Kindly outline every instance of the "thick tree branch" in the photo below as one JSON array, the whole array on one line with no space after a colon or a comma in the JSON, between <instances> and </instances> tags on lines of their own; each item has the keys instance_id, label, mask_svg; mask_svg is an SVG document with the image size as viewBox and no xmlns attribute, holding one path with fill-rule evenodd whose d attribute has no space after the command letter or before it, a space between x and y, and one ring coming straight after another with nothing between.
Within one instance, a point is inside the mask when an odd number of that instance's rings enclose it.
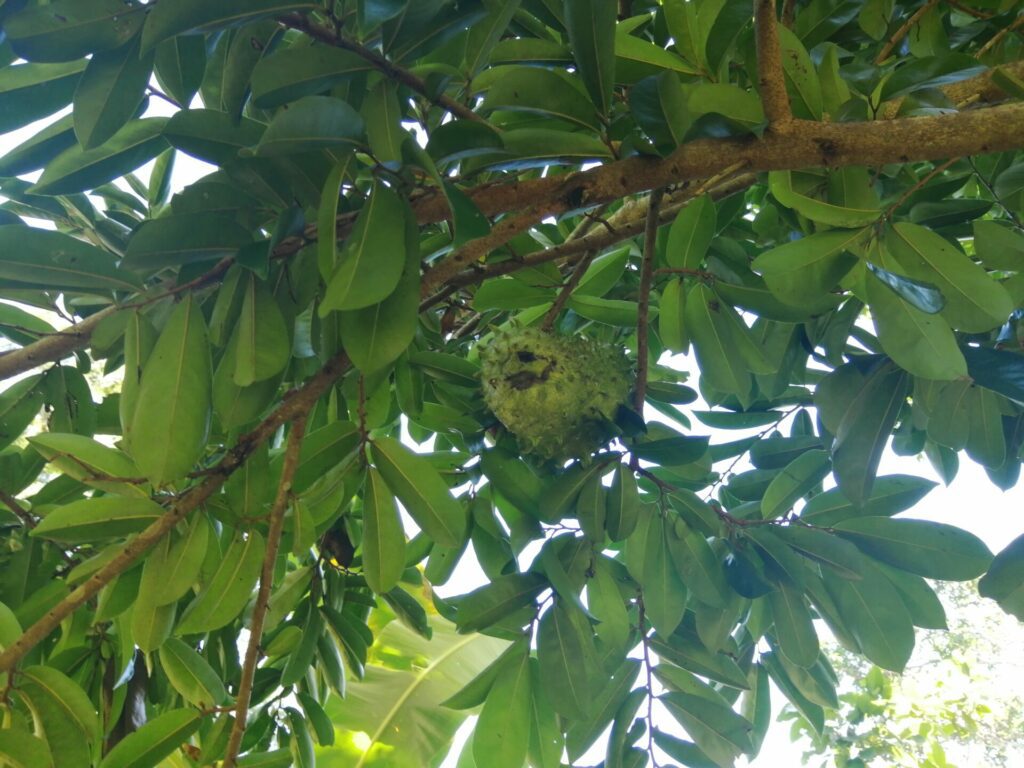
<instances>
[{"instance_id":1,"label":"thick tree branch","mask_svg":"<svg viewBox=\"0 0 1024 768\"><path fill-rule=\"evenodd\" d=\"M0 381L15 375L26 372L46 363L59 361L87 345L97 326L106 318L114 314L120 307L110 306L97 312L80 322L65 329L59 334L49 335L25 346L0 355Z\"/></svg>"},{"instance_id":2,"label":"thick tree branch","mask_svg":"<svg viewBox=\"0 0 1024 768\"><path fill-rule=\"evenodd\" d=\"M289 501L294 474L298 467L302 440L305 430L308 408L292 422L283 461L281 476L271 511L266 550L262 566L258 592L251 619L249 640L242 669L238 691L235 718L229 738L223 768L235 768L246 725L255 672L261 653L261 645L265 620L268 609L276 562L282 536L284 515Z\"/></svg>"},{"instance_id":3,"label":"thick tree branch","mask_svg":"<svg viewBox=\"0 0 1024 768\"><path fill-rule=\"evenodd\" d=\"M657 234L660 222L659 213L664 192L663 188L658 188L651 192L645 223L644 238L637 320L637 370L634 394L634 410L642 414L645 400L648 375L649 337L649 308L653 279Z\"/></svg>"},{"instance_id":4,"label":"thick tree branch","mask_svg":"<svg viewBox=\"0 0 1024 768\"><path fill-rule=\"evenodd\" d=\"M241 466L257 446L270 439L280 427L307 412L312 405L349 366L347 358L342 353L327 363L300 388L286 395L281 404L254 429L240 438L235 445L210 472L205 481L182 494L162 516L126 544L123 550L49 610L14 642L0 653L0 673L9 672L20 659L59 626L61 622L98 593L102 588L126 570L173 529L175 525L217 492L229 476Z\"/></svg>"},{"instance_id":5,"label":"thick tree branch","mask_svg":"<svg viewBox=\"0 0 1024 768\"><path fill-rule=\"evenodd\" d=\"M784 131L792 116L788 95L786 90L781 48L777 26L776 0L754 0L755 28L759 91L769 126L775 130Z\"/></svg>"},{"instance_id":6,"label":"thick tree branch","mask_svg":"<svg viewBox=\"0 0 1024 768\"><path fill-rule=\"evenodd\" d=\"M484 118L477 114L473 110L443 94L435 95L421 78L409 71L391 62L387 58L355 41L335 32L330 28L317 24L304 14L295 13L284 15L278 19L282 25L301 31L313 38L325 43L354 53L392 80L403 84L426 98L432 103L463 119L479 122L487 122Z\"/></svg>"}]
</instances>

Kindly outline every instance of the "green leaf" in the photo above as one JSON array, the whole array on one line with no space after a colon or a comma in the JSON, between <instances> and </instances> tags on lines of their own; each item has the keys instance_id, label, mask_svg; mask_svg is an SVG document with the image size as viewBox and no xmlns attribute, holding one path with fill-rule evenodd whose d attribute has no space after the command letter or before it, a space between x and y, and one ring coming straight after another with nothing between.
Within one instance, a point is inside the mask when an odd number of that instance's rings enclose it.
<instances>
[{"instance_id":1,"label":"green leaf","mask_svg":"<svg viewBox=\"0 0 1024 768\"><path fill-rule=\"evenodd\" d=\"M164 136L173 147L200 160L219 165L228 164L236 159L241 149L259 142L266 128L265 124L243 117L236 119L221 111L209 109L184 109L175 113L165 126Z\"/></svg>"},{"instance_id":2,"label":"green leaf","mask_svg":"<svg viewBox=\"0 0 1024 768\"><path fill-rule=\"evenodd\" d=\"M932 380L954 380L967 375L967 364L958 347L955 335L943 318L924 313L898 296L873 275L867 275L866 280L867 295L877 335L884 351L900 366L916 376Z\"/></svg>"},{"instance_id":3,"label":"green leaf","mask_svg":"<svg viewBox=\"0 0 1024 768\"><path fill-rule=\"evenodd\" d=\"M159 714L117 743L103 759L99 768L152 768L168 757L187 741L191 735L197 731L201 723L201 714L195 710L183 709L173 709Z\"/></svg>"},{"instance_id":4,"label":"green leaf","mask_svg":"<svg viewBox=\"0 0 1024 768\"><path fill-rule=\"evenodd\" d=\"M882 668L899 672L903 670L913 651L915 637L913 625L900 597L890 582L875 568L865 561L862 571L862 578L858 580L847 580L835 577L828 570L822 573L829 594L832 598L847 630L851 632L864 656Z\"/></svg>"},{"instance_id":5,"label":"green leaf","mask_svg":"<svg viewBox=\"0 0 1024 768\"><path fill-rule=\"evenodd\" d=\"M365 130L363 118L354 109L341 99L324 96L307 96L279 112L270 123L252 153L259 157L273 157L317 150L354 150L361 146Z\"/></svg>"},{"instance_id":6,"label":"green leaf","mask_svg":"<svg viewBox=\"0 0 1024 768\"><path fill-rule=\"evenodd\" d=\"M612 92L615 74L616 22L617 5L613 0L563 0L566 27L574 59L580 75L594 104L601 115L608 115L612 104Z\"/></svg>"},{"instance_id":7,"label":"green leaf","mask_svg":"<svg viewBox=\"0 0 1024 768\"><path fill-rule=\"evenodd\" d=\"M752 385L751 375L733 350L732 327L722 315L723 307L711 289L705 285L699 284L692 288L686 300L685 321L690 332L702 378L718 391L735 395L742 401L749 397Z\"/></svg>"},{"instance_id":8,"label":"green leaf","mask_svg":"<svg viewBox=\"0 0 1024 768\"><path fill-rule=\"evenodd\" d=\"M807 558L826 566L842 578L855 579L859 578L862 570L863 558L856 547L834 535L823 531L798 525L776 526L772 532L797 552Z\"/></svg>"},{"instance_id":9,"label":"green leaf","mask_svg":"<svg viewBox=\"0 0 1024 768\"><path fill-rule=\"evenodd\" d=\"M209 581L185 610L175 630L177 635L184 635L208 632L231 623L248 602L260 572L265 546L263 537L256 531L250 531L246 537L240 531L235 533L216 571Z\"/></svg>"},{"instance_id":10,"label":"green leaf","mask_svg":"<svg viewBox=\"0 0 1024 768\"><path fill-rule=\"evenodd\" d=\"M799 667L810 668L816 661L819 654L819 642L810 611L801 593L788 586L780 584L777 589L767 595L774 621L776 635L781 652L789 661Z\"/></svg>"},{"instance_id":11,"label":"green leaf","mask_svg":"<svg viewBox=\"0 0 1024 768\"><path fill-rule=\"evenodd\" d=\"M685 321L685 309L686 297L684 280L676 278L671 280L664 286L659 303L658 330L659 336L665 348L675 353L685 353L689 351L690 343L689 333Z\"/></svg>"},{"instance_id":12,"label":"green leaf","mask_svg":"<svg viewBox=\"0 0 1024 768\"><path fill-rule=\"evenodd\" d=\"M253 104L262 109L269 109L308 96L325 92L334 85L354 76L372 70L372 65L357 54L330 46L320 45L316 46L291 46L276 51L260 59L253 70L251 81Z\"/></svg>"},{"instance_id":13,"label":"green leaf","mask_svg":"<svg viewBox=\"0 0 1024 768\"><path fill-rule=\"evenodd\" d=\"M124 453L82 435L54 433L41 433L29 439L29 443L54 467L64 474L102 490L127 496L149 496L149 488L137 482L138 469ZM114 478L127 478L123 483Z\"/></svg>"},{"instance_id":14,"label":"green leaf","mask_svg":"<svg viewBox=\"0 0 1024 768\"><path fill-rule=\"evenodd\" d=\"M165 41L157 46L155 52L154 73L160 86L181 105L189 105L199 89L205 71L207 56L204 35L183 35Z\"/></svg>"},{"instance_id":15,"label":"green leaf","mask_svg":"<svg viewBox=\"0 0 1024 768\"><path fill-rule=\"evenodd\" d=\"M504 67L488 71L489 84L481 108L486 111L507 110L541 114L572 123L592 131L597 130L600 125L593 104L568 75L557 71L530 67Z\"/></svg>"},{"instance_id":16,"label":"green leaf","mask_svg":"<svg viewBox=\"0 0 1024 768\"><path fill-rule=\"evenodd\" d=\"M41 376L37 375L21 379L0 393L0 447L5 447L17 440L36 417L45 400L44 392L41 386Z\"/></svg>"},{"instance_id":17,"label":"green leaf","mask_svg":"<svg viewBox=\"0 0 1024 768\"><path fill-rule=\"evenodd\" d=\"M992 554L982 541L972 534L952 526L931 521L884 517L860 517L838 522L833 526L838 534L854 543L867 554L896 567L929 578L945 580L970 580L983 574L992 560Z\"/></svg>"},{"instance_id":18,"label":"green leaf","mask_svg":"<svg viewBox=\"0 0 1024 768\"><path fill-rule=\"evenodd\" d=\"M54 762L47 742L25 731L10 729L0 730L0 753L12 768L54 768Z\"/></svg>"},{"instance_id":19,"label":"green leaf","mask_svg":"<svg viewBox=\"0 0 1024 768\"><path fill-rule=\"evenodd\" d=\"M330 278L319 311L322 318L334 310L352 310L367 307L385 300L396 289L406 266L406 207L396 193L378 182L362 209L342 252L339 265Z\"/></svg>"},{"instance_id":20,"label":"green leaf","mask_svg":"<svg viewBox=\"0 0 1024 768\"><path fill-rule=\"evenodd\" d=\"M887 286L898 296L920 311L930 315L940 312L946 302L941 293L935 286L912 279L887 270L872 263L868 263L867 268L876 278Z\"/></svg>"},{"instance_id":21,"label":"green leaf","mask_svg":"<svg viewBox=\"0 0 1024 768\"><path fill-rule=\"evenodd\" d=\"M236 384L243 387L271 378L285 369L291 357L291 334L280 308L266 283L250 273L247 277L241 311L231 342L235 347L235 367L233 379Z\"/></svg>"},{"instance_id":22,"label":"green leaf","mask_svg":"<svg viewBox=\"0 0 1024 768\"><path fill-rule=\"evenodd\" d=\"M140 471L158 486L180 479L190 471L203 453L208 432L211 401L211 367L209 343L204 318L191 293L174 309L143 369L135 410L125 437L128 449Z\"/></svg>"},{"instance_id":23,"label":"green leaf","mask_svg":"<svg viewBox=\"0 0 1024 768\"><path fill-rule=\"evenodd\" d=\"M807 50L797 37L790 29L783 25L778 28L786 86L789 95L794 116L798 118L817 120L821 120L823 105L821 87L817 72Z\"/></svg>"},{"instance_id":24,"label":"green leaf","mask_svg":"<svg viewBox=\"0 0 1024 768\"><path fill-rule=\"evenodd\" d=\"M153 117L128 122L118 129L114 135L101 145L91 149L69 148L48 165L39 179L30 189L31 194L58 195L93 189L133 171L158 155L168 146L162 134L167 118Z\"/></svg>"},{"instance_id":25,"label":"green leaf","mask_svg":"<svg viewBox=\"0 0 1024 768\"><path fill-rule=\"evenodd\" d=\"M34 718L42 727L55 766L71 768L86 768L91 765L92 745L99 739L100 733L98 716L87 694L67 675L51 667L36 665L21 670L19 677L19 692L28 702Z\"/></svg>"},{"instance_id":26,"label":"green leaf","mask_svg":"<svg viewBox=\"0 0 1024 768\"><path fill-rule=\"evenodd\" d=\"M0 73L0 133L7 133L55 112L69 103L86 64L83 60L52 64L25 64L5 67Z\"/></svg>"},{"instance_id":27,"label":"green leaf","mask_svg":"<svg viewBox=\"0 0 1024 768\"><path fill-rule=\"evenodd\" d=\"M728 707L695 695L672 691L658 697L672 715L686 730L701 750L719 764L731 764L738 755L753 749L748 734L751 724Z\"/></svg>"},{"instance_id":28,"label":"green leaf","mask_svg":"<svg viewBox=\"0 0 1024 768\"><path fill-rule=\"evenodd\" d=\"M364 491L362 552L364 576L371 589L378 594L383 594L396 586L404 571L406 546L404 532L392 494L375 468L369 467Z\"/></svg>"},{"instance_id":29,"label":"green leaf","mask_svg":"<svg viewBox=\"0 0 1024 768\"><path fill-rule=\"evenodd\" d=\"M144 562L138 593L138 602L146 602L159 606L176 602L187 593L198 580L202 566L207 554L210 535L210 525L205 515L197 513L193 517L186 532L180 536L167 536L149 553Z\"/></svg>"},{"instance_id":30,"label":"green leaf","mask_svg":"<svg viewBox=\"0 0 1024 768\"><path fill-rule=\"evenodd\" d=\"M1011 542L995 558L978 584L978 591L981 596L995 600L1005 612L1024 621L1024 534Z\"/></svg>"},{"instance_id":31,"label":"green leaf","mask_svg":"<svg viewBox=\"0 0 1024 768\"><path fill-rule=\"evenodd\" d=\"M28 61L53 62L71 61L95 52L101 52L120 47L129 41L141 28L147 9L139 3L120 0L60 0L43 5L26 8L4 20L5 34L16 54Z\"/></svg>"},{"instance_id":32,"label":"green leaf","mask_svg":"<svg viewBox=\"0 0 1024 768\"><path fill-rule=\"evenodd\" d=\"M777 475L772 480L765 491L761 504L761 511L763 519L769 520L781 517L788 513L796 502L816 488L828 474L831 468L828 452L823 450L811 450L795 458Z\"/></svg>"},{"instance_id":33,"label":"green leaf","mask_svg":"<svg viewBox=\"0 0 1024 768\"><path fill-rule=\"evenodd\" d=\"M716 225L716 212L714 203L708 195L703 195L682 208L671 225L666 246L666 260L671 267L695 270L699 268L715 233Z\"/></svg>"},{"instance_id":34,"label":"green leaf","mask_svg":"<svg viewBox=\"0 0 1024 768\"><path fill-rule=\"evenodd\" d=\"M907 375L888 362L875 365L865 379L859 391L849 403L836 431L836 438L832 449L833 471L844 495L856 504L863 503L870 495L881 456L906 397L908 388Z\"/></svg>"},{"instance_id":35,"label":"green leaf","mask_svg":"<svg viewBox=\"0 0 1024 768\"><path fill-rule=\"evenodd\" d=\"M17 225L2 225L0 229L0 280L9 280L30 287L83 290L87 292L121 290L133 291L141 287L138 279L130 273L117 268L113 257L101 249L63 233Z\"/></svg>"},{"instance_id":36,"label":"green leaf","mask_svg":"<svg viewBox=\"0 0 1024 768\"><path fill-rule=\"evenodd\" d=\"M549 586L546 578L537 573L536 572L506 574L471 592L459 600L456 621L460 633L479 631L490 626L523 607L532 604L539 593Z\"/></svg>"},{"instance_id":37,"label":"green leaf","mask_svg":"<svg viewBox=\"0 0 1024 768\"><path fill-rule=\"evenodd\" d=\"M74 127L77 138L84 149L93 149L109 139L134 116L145 95L145 90L152 72L153 56L140 57L137 41L120 48L93 54L77 86L74 97Z\"/></svg>"},{"instance_id":38,"label":"green leaf","mask_svg":"<svg viewBox=\"0 0 1024 768\"><path fill-rule=\"evenodd\" d=\"M990 277L981 266L971 261L963 251L930 229L908 222L898 222L886 235L885 244L903 270L912 278L935 285L945 297L946 303L941 315L956 329L971 332L984 332L1004 323L1013 309L1013 303L1005 288Z\"/></svg>"},{"instance_id":39,"label":"green leaf","mask_svg":"<svg viewBox=\"0 0 1024 768\"><path fill-rule=\"evenodd\" d=\"M426 460L412 452L395 439L381 437L371 441L371 455L387 486L392 490L415 521L438 545L454 547L460 545L466 535L466 514L461 503L451 495L446 485L437 472Z\"/></svg>"},{"instance_id":40,"label":"green leaf","mask_svg":"<svg viewBox=\"0 0 1024 768\"><path fill-rule=\"evenodd\" d=\"M839 489L831 489L810 499L801 511L801 519L818 526L828 526L838 521L859 516L887 516L896 514L912 507L937 485L934 481L910 475L901 475L897 474L878 477L873 485L871 495L860 505L855 505L846 498Z\"/></svg>"},{"instance_id":41,"label":"green leaf","mask_svg":"<svg viewBox=\"0 0 1024 768\"><path fill-rule=\"evenodd\" d=\"M645 612L657 631L664 636L670 636L683 618L687 600L687 587L681 580L669 547L669 532L661 515L653 513L645 526L638 529L638 534L644 534L642 567L639 580L642 586Z\"/></svg>"},{"instance_id":42,"label":"green leaf","mask_svg":"<svg viewBox=\"0 0 1024 768\"><path fill-rule=\"evenodd\" d=\"M963 80L978 74L987 68L967 53L949 52L941 56L933 56L914 59L896 69L892 76L885 81L879 97L884 100L895 99L918 90L938 87Z\"/></svg>"},{"instance_id":43,"label":"green leaf","mask_svg":"<svg viewBox=\"0 0 1024 768\"><path fill-rule=\"evenodd\" d=\"M17 176L42 168L63 151L74 144L76 140L72 126L73 116L69 114L51 123L27 140L6 152L0 159L0 176Z\"/></svg>"},{"instance_id":44,"label":"green leaf","mask_svg":"<svg viewBox=\"0 0 1024 768\"><path fill-rule=\"evenodd\" d=\"M124 537L143 530L165 513L164 508L147 498L129 498L105 496L76 501L57 507L48 513L32 531L31 535L71 544L95 542Z\"/></svg>"},{"instance_id":45,"label":"green leaf","mask_svg":"<svg viewBox=\"0 0 1024 768\"><path fill-rule=\"evenodd\" d=\"M161 665L171 685L187 703L199 708L210 708L222 704L227 695L224 683L206 660L189 645L174 637L168 637L160 647L159 654Z\"/></svg>"},{"instance_id":46,"label":"green leaf","mask_svg":"<svg viewBox=\"0 0 1024 768\"><path fill-rule=\"evenodd\" d=\"M202 0L179 0L179 2L150 9L142 33L142 50L146 51L165 40L185 32L196 30L215 30L238 25L257 18L279 15L294 11L316 9L317 3L299 0L225 0L215 3L209 3Z\"/></svg>"},{"instance_id":47,"label":"green leaf","mask_svg":"<svg viewBox=\"0 0 1024 768\"><path fill-rule=\"evenodd\" d=\"M532 690L528 647L522 642L519 651L502 667L488 694L473 734L473 753L479 765L493 766L497 768L521 768L526 759L529 742L532 701Z\"/></svg>"},{"instance_id":48,"label":"green leaf","mask_svg":"<svg viewBox=\"0 0 1024 768\"><path fill-rule=\"evenodd\" d=\"M629 537L636 527L640 511L640 501L638 488L633 470L627 465L619 463L616 467L606 499L606 526L609 537L614 541L621 541Z\"/></svg>"},{"instance_id":49,"label":"green leaf","mask_svg":"<svg viewBox=\"0 0 1024 768\"><path fill-rule=\"evenodd\" d=\"M559 721L545 689L541 677L539 664L536 658L530 658L530 665L532 698L530 712L530 737L528 754L530 762L536 768L560 768L564 739Z\"/></svg>"},{"instance_id":50,"label":"green leaf","mask_svg":"<svg viewBox=\"0 0 1024 768\"><path fill-rule=\"evenodd\" d=\"M703 534L691 529L680 521L676 521L672 531L666 531L669 550L683 585L700 601L712 606L720 605L729 599L730 593L725 581L723 568L719 559Z\"/></svg>"},{"instance_id":51,"label":"green leaf","mask_svg":"<svg viewBox=\"0 0 1024 768\"><path fill-rule=\"evenodd\" d=\"M601 735L630 696L641 666L637 659L624 659L610 675L600 674L592 680L592 685L597 686L586 717L572 722L566 729L566 750L572 761L576 763Z\"/></svg>"},{"instance_id":52,"label":"green leaf","mask_svg":"<svg viewBox=\"0 0 1024 768\"><path fill-rule=\"evenodd\" d=\"M695 68L673 53L650 41L630 34L624 26L617 26L615 37L615 52L616 60L615 75L617 80L626 82L648 74L655 74L660 70L664 70L686 74L697 74Z\"/></svg>"},{"instance_id":53,"label":"green leaf","mask_svg":"<svg viewBox=\"0 0 1024 768\"><path fill-rule=\"evenodd\" d=\"M592 636L581 627L587 620L578 613L578 621L571 613L574 609L558 600L541 618L537 636L537 655L544 686L550 696L553 707L562 716L583 720L591 709L593 690L590 678L596 659Z\"/></svg>"},{"instance_id":54,"label":"green leaf","mask_svg":"<svg viewBox=\"0 0 1024 768\"><path fill-rule=\"evenodd\" d=\"M876 208L860 209L841 206L804 195L794 189L791 171L771 171L769 175L769 183L772 194L783 206L795 210L813 221L819 222L833 226L850 228L861 227L872 223L878 219L882 212Z\"/></svg>"},{"instance_id":55,"label":"green leaf","mask_svg":"<svg viewBox=\"0 0 1024 768\"><path fill-rule=\"evenodd\" d=\"M821 296L830 292L857 261L847 252L865 236L866 230L831 230L813 234L776 247L758 256L750 266L762 274L771 292L783 302L796 306L806 305L809 301L816 302Z\"/></svg>"}]
</instances>

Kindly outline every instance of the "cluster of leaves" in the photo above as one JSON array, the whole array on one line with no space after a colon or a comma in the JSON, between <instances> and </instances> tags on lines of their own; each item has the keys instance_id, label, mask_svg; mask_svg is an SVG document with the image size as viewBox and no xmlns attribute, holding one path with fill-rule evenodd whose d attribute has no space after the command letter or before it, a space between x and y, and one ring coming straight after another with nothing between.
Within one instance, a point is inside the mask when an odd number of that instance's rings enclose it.
<instances>
[{"instance_id":1,"label":"cluster of leaves","mask_svg":"<svg viewBox=\"0 0 1024 768\"><path fill-rule=\"evenodd\" d=\"M1003 488L1017 482L1024 439L1024 360L1017 346L1024 294L1024 158L998 118L1020 119L1020 105L971 109L993 115L992 133L968 137L979 156L938 165L908 162L914 135L941 136L960 107L1024 97L1014 0L796 2L752 25L750 1L217 0L9 0L1 5L0 132L72 108L0 160L0 332L18 348L0 357L2 375L24 374L0 393L0 711L0 757L18 767L421 765L439 763L466 711L483 706L463 765L554 767L579 760L608 728L605 766L641 766L652 760L723 766L757 753L770 719L770 680L818 731L837 692L813 622L821 618L844 646L888 670L904 667L919 627L943 626L942 609L926 579L981 580L983 592L1021 616L1022 543L995 559L978 538L955 527L897 516L933 487L916 476L875 477L884 448L926 455L949 480L963 449ZM529 458L482 404L477 347L496 328L537 324L623 346L637 367L636 411L660 412L671 424L625 418L618 442L566 467ZM801 131L833 123L877 138L878 166L816 167L844 151L832 138L811 141L815 155L781 155L759 93L777 76ZM446 583L470 548L488 583L469 593L441 600L429 587ZM663 352L694 353L705 410L682 373L657 363ZM183 153L215 167L194 185L172 189L174 160ZM96 403L84 374L124 370L121 390ZM710 154L707 178L693 178L674 161L692 145ZM78 317L75 328L57 331L27 307ZM712 446L694 422L742 434ZM781 59L767 62L754 39L778 39ZM149 117L149 97L173 104L171 117ZM629 196L658 186L646 206ZM43 411L46 431L26 432ZM153 160L148 183L134 172Z\"/></svg>"}]
</instances>

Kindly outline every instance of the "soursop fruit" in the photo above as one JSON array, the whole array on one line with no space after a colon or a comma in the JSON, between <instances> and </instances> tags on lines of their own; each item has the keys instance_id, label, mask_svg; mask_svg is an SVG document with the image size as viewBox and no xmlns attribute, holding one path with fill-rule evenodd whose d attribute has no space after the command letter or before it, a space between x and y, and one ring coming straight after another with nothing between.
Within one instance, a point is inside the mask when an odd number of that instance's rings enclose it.
<instances>
[{"instance_id":1,"label":"soursop fruit","mask_svg":"<svg viewBox=\"0 0 1024 768\"><path fill-rule=\"evenodd\" d=\"M624 405L631 387L631 368L621 348L581 336L560 335L533 328L516 328L508 331L498 331L490 342L480 348L480 358L484 399L493 413L517 439L522 450L547 459L562 460L587 456L606 443L616 432L613 422L620 406Z\"/></svg>"}]
</instances>

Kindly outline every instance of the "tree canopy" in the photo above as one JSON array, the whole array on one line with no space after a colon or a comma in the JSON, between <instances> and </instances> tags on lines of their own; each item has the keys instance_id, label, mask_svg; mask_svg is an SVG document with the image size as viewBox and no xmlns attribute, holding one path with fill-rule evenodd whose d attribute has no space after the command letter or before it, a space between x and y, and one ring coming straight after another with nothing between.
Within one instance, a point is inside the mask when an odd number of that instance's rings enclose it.
<instances>
[{"instance_id":1,"label":"tree canopy","mask_svg":"<svg viewBox=\"0 0 1024 768\"><path fill-rule=\"evenodd\" d=\"M973 581L1006 611L1024 619L1024 537L996 556L970 531L913 517L913 507L935 484L914 475L877 475L883 450L924 455L948 482L965 455L1004 490L1017 484L1024 440L1024 21L1019 0L516 0L10 0L0 3L0 132L59 115L0 158L0 449L0 763L21 768L437 766L467 714L480 713L460 766L553 768L578 761L604 733L604 767L725 766L757 753L770 720L769 681L818 732L837 703L834 673L820 649L818 627L880 669L902 670L920 629L946 626L930 580ZM209 164L209 174L180 189L173 170L186 155ZM446 585L461 563L477 562L484 585L467 592ZM686 354L698 374L693 381L665 353Z\"/></svg>"}]
</instances>

